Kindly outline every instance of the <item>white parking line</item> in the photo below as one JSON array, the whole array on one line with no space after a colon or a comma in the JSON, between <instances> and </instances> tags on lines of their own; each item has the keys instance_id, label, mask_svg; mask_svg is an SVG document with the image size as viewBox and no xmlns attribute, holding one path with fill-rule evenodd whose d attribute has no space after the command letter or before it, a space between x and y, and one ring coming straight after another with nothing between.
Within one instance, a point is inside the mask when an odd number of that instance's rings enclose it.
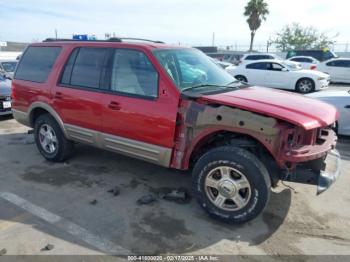
<instances>
[{"instance_id":1,"label":"white parking line","mask_svg":"<svg viewBox=\"0 0 350 262\"><path fill-rule=\"evenodd\" d=\"M132 253L128 250L115 244L111 241L100 237L93 234L86 229L83 228L78 225L71 222L55 214L50 212L45 209L35 205L24 199L12 193L6 192L0 192L0 197L5 200L21 208L35 216L40 218L45 221L66 232L78 238L86 243L107 254L114 255L127 255Z\"/></svg>"}]
</instances>

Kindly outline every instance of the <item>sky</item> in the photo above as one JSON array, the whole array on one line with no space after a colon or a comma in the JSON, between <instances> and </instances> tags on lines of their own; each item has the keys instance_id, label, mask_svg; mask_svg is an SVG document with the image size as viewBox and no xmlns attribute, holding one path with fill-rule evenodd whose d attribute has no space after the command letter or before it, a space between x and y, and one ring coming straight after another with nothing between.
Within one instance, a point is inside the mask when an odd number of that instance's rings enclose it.
<instances>
[{"instance_id":1,"label":"sky","mask_svg":"<svg viewBox=\"0 0 350 262\"><path fill-rule=\"evenodd\" d=\"M96 1L84 0L0 0L0 41L18 41L23 42L40 41L48 37L55 37L55 28L60 38L71 38L73 34L85 34L96 35L98 39L104 39L105 33L113 33L117 36L124 37L135 37L161 40L171 44L194 45L211 45L213 32L215 33L215 44L220 46L229 45L248 45L250 36L249 28L243 13L247 0L100 0ZM270 14L257 32L256 39L256 44L265 45L267 40L279 31L284 25L296 22L306 26L314 26L321 31L327 32L331 36L338 34L337 43L350 43L350 31L349 20L350 0L266 0L269 6Z\"/></svg>"}]
</instances>

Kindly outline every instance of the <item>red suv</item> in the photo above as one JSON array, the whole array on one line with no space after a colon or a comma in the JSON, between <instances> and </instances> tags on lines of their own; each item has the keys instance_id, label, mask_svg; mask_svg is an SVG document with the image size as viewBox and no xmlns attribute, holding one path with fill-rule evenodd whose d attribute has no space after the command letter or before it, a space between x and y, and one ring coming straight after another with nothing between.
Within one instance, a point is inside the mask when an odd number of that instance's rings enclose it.
<instances>
[{"instance_id":1,"label":"red suv","mask_svg":"<svg viewBox=\"0 0 350 262\"><path fill-rule=\"evenodd\" d=\"M335 108L322 102L291 93L246 85L237 81L213 62L199 50L168 45L157 42L139 42L122 39L115 39L108 41L74 41L62 40L31 44L24 53L17 68L12 86L13 112L17 121L34 129L36 144L41 154L49 161L63 161L71 156L75 141L120 153L166 167L183 170L193 169L193 192L200 204L210 215L232 223L241 223L252 219L262 212L268 201L271 187L282 180L318 185L318 193L324 192L339 176L340 158L335 148L337 138L331 127L336 122L338 114ZM332 171L324 162L332 164Z\"/></svg>"}]
</instances>

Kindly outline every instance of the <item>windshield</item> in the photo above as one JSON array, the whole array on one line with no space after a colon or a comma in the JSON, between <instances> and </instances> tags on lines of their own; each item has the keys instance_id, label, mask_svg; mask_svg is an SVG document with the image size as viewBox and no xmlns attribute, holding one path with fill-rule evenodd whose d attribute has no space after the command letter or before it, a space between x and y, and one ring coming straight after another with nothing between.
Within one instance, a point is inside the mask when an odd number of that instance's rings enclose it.
<instances>
[{"instance_id":1,"label":"windshield","mask_svg":"<svg viewBox=\"0 0 350 262\"><path fill-rule=\"evenodd\" d=\"M17 64L17 62L1 62L2 66L4 70L4 71L9 72L14 72L15 70L15 68Z\"/></svg>"},{"instance_id":2,"label":"windshield","mask_svg":"<svg viewBox=\"0 0 350 262\"><path fill-rule=\"evenodd\" d=\"M207 55L198 50L192 49L156 49L154 54L159 62L171 78L181 92L193 88L207 89L203 91L211 91L225 89L226 86L230 85L231 89L233 84L240 85L238 81L212 61Z\"/></svg>"}]
</instances>

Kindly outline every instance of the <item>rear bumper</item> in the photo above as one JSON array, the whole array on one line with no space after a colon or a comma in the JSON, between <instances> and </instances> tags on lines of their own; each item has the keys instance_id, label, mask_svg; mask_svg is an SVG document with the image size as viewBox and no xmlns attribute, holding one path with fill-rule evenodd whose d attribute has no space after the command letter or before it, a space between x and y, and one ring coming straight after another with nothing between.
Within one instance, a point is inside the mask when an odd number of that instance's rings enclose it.
<instances>
[{"instance_id":1,"label":"rear bumper","mask_svg":"<svg viewBox=\"0 0 350 262\"><path fill-rule=\"evenodd\" d=\"M300 165L291 173L282 180L299 183L313 185L317 185L317 195L318 195L325 191L336 181L339 176L341 172L341 159L340 155L337 150L332 150L328 152L327 156L319 159L304 163Z\"/></svg>"}]
</instances>

